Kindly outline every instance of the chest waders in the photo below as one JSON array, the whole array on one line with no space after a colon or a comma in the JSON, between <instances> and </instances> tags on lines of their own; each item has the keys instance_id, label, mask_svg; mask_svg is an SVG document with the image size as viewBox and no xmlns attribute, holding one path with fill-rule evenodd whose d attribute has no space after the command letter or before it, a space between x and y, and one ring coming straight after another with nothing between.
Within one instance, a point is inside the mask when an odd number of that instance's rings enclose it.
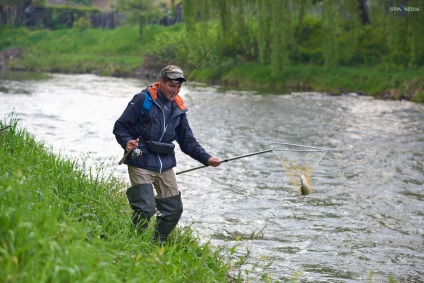
<instances>
[{"instance_id":1,"label":"chest waders","mask_svg":"<svg viewBox=\"0 0 424 283\"><path fill-rule=\"evenodd\" d=\"M155 199L156 203L156 207L158 211L156 218L155 231L154 240L160 244L164 244L170 234L177 224L183 212L183 208L181 196L181 192L178 193L180 194L172 197L158 199L158 198Z\"/></svg>"},{"instance_id":2,"label":"chest waders","mask_svg":"<svg viewBox=\"0 0 424 283\"><path fill-rule=\"evenodd\" d=\"M169 235L178 223L183 211L181 196L181 193L175 196L164 198L155 198L152 183L147 183L145 184L138 184L128 188L126 193L130 205L133 210L132 217L132 226L139 232L143 232L148 226L150 220L157 210L154 240L162 245L167 239ZM143 105L142 111L143 115L147 113L155 102L153 100L151 96L147 92ZM156 148L156 147L165 145L166 144L149 141L148 145L151 151L158 152ZM159 152L162 154L173 154L173 147L171 152ZM126 156L121 161L125 160ZM164 123L166 120L164 116Z\"/></svg>"},{"instance_id":3,"label":"chest waders","mask_svg":"<svg viewBox=\"0 0 424 283\"><path fill-rule=\"evenodd\" d=\"M132 226L140 232L144 231L147 227L151 217L156 213L155 205L155 201L152 184L137 184L127 189L127 197L130 205L133 210L132 217Z\"/></svg>"},{"instance_id":4,"label":"chest waders","mask_svg":"<svg viewBox=\"0 0 424 283\"><path fill-rule=\"evenodd\" d=\"M164 198L154 198L153 184L138 184L129 188L126 192L130 206L133 210L132 217L132 224L139 232L143 232L146 229L151 218L155 213L157 208L154 241L155 241L161 244L165 243L169 235L178 223L183 211L182 199L181 198L181 193L175 196Z\"/></svg>"}]
</instances>

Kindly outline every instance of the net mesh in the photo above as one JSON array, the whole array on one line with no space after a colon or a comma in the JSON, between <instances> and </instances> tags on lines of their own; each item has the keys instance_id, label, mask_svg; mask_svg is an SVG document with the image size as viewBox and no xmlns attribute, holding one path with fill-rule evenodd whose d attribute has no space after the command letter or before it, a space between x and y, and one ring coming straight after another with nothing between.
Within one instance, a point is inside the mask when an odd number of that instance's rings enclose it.
<instances>
[{"instance_id":1,"label":"net mesh","mask_svg":"<svg viewBox=\"0 0 424 283\"><path fill-rule=\"evenodd\" d=\"M288 179L293 187L300 191L302 185L300 176L304 176L310 188L312 189L311 177L316 167L326 153L326 149L319 148L300 145L283 143L271 143L269 145L278 159L281 163Z\"/></svg>"}]
</instances>

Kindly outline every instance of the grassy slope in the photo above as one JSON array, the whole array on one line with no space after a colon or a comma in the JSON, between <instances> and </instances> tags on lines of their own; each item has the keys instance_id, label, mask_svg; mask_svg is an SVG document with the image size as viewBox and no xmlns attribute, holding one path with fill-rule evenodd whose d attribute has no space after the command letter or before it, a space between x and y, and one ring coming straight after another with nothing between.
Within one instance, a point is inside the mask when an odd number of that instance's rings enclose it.
<instances>
[{"instance_id":1,"label":"grassy slope","mask_svg":"<svg viewBox=\"0 0 424 283\"><path fill-rule=\"evenodd\" d=\"M200 244L189 228L179 229L172 234L170 242L162 248L151 242L152 228L140 235L130 229L130 213L125 194L119 189L124 186L110 176L95 175L87 168L78 168L76 162L54 154L41 143L36 141L24 130L18 129L16 121L0 122L0 129L7 123L13 126L0 132L0 282L172 282L226 282L229 267L222 259L220 255L207 244Z\"/></svg>"}]
</instances>

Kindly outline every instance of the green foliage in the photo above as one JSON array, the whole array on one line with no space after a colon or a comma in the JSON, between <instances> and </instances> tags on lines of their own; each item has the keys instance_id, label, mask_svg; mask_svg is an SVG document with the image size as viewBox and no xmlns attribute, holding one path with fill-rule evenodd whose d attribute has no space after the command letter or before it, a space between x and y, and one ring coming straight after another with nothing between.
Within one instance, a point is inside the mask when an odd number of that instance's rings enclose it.
<instances>
[{"instance_id":1,"label":"green foliage","mask_svg":"<svg viewBox=\"0 0 424 283\"><path fill-rule=\"evenodd\" d=\"M115 8L120 12L126 15L126 20L125 18L127 24L137 25L139 28L139 36L140 40L144 40L144 30L148 24L154 23L160 19L165 16L166 8L163 7L159 1L143 0L117 0Z\"/></svg>"},{"instance_id":2,"label":"green foliage","mask_svg":"<svg viewBox=\"0 0 424 283\"><path fill-rule=\"evenodd\" d=\"M194 58L199 57L199 53L202 49L199 46L199 37L198 30L196 23L197 16L198 12L198 8L195 0L186 0L183 6L183 15L185 24L186 32L186 37L183 39L186 40L188 46L186 55L188 60L192 61ZM175 58L174 56L169 58Z\"/></svg>"},{"instance_id":3,"label":"green foliage","mask_svg":"<svg viewBox=\"0 0 424 283\"><path fill-rule=\"evenodd\" d=\"M164 31L156 35L153 41L149 43L149 48L151 52L155 57L160 59L171 58L183 58L187 55L188 51L188 44L186 32L184 29L179 31L175 32L168 31ZM180 62L182 63L182 59Z\"/></svg>"},{"instance_id":4,"label":"green foliage","mask_svg":"<svg viewBox=\"0 0 424 283\"><path fill-rule=\"evenodd\" d=\"M15 33L6 30L4 33L8 35L9 41L18 42L20 47L25 47L27 51L24 57L19 61L10 61L10 67L23 65L28 66L31 70L61 72L83 72L122 76L130 74L135 69L140 66L146 46L140 45L137 37L137 28L128 26L124 26L114 30L86 29L80 29L42 30L30 31L24 28L18 29L13 29ZM147 32L147 40L151 40L154 35L155 30ZM14 44L1 47L6 48Z\"/></svg>"},{"instance_id":5,"label":"green foliage","mask_svg":"<svg viewBox=\"0 0 424 283\"><path fill-rule=\"evenodd\" d=\"M58 5L53 6L46 6L42 8L43 12L41 18L37 18L37 26L45 28L54 29L59 29L72 27L79 19L84 18L80 21L88 20L90 22L89 15L95 13L100 13L100 11L97 7L89 6L78 6ZM81 25L81 23L78 24Z\"/></svg>"},{"instance_id":6,"label":"green foliage","mask_svg":"<svg viewBox=\"0 0 424 283\"><path fill-rule=\"evenodd\" d=\"M387 38L387 44L389 48L385 63L390 66L406 66L409 60L410 51L410 47L407 43L407 26L405 17L404 17L398 13L393 12L388 15L387 19L387 26L388 30L386 34ZM401 5L400 1L394 1L394 5L397 6Z\"/></svg>"},{"instance_id":7,"label":"green foliage","mask_svg":"<svg viewBox=\"0 0 424 283\"><path fill-rule=\"evenodd\" d=\"M18 128L16 118L0 122L0 129L10 124L10 127L0 132L0 224L0 282L225 282L229 268L220 255L226 251L221 249L214 251L208 243L202 245L189 227L178 229L172 233L169 241L163 248L151 242L154 227L150 227L143 233L137 233L130 228L130 212L124 191L125 185L103 170L111 164L103 163L94 169L86 167L85 158L79 162L55 155L41 143L37 142L24 130Z\"/></svg>"},{"instance_id":8,"label":"green foliage","mask_svg":"<svg viewBox=\"0 0 424 283\"><path fill-rule=\"evenodd\" d=\"M268 64L270 61L270 43L269 38L271 38L271 31L269 19L271 19L270 11L268 8L270 4L268 0L264 0L262 1L258 1L258 8L259 12L257 15L258 26L256 31L258 44L258 61L263 64Z\"/></svg>"},{"instance_id":9,"label":"green foliage","mask_svg":"<svg viewBox=\"0 0 424 283\"><path fill-rule=\"evenodd\" d=\"M329 67L333 67L339 64L340 59L339 56L340 46L337 37L341 33L337 10L338 8L337 2L329 0L323 0L323 14L322 18L323 34L323 55L325 66Z\"/></svg>"},{"instance_id":10,"label":"green foliage","mask_svg":"<svg viewBox=\"0 0 424 283\"><path fill-rule=\"evenodd\" d=\"M242 0L221 1L201 0L186 0L183 6L185 37L180 48L175 45L181 40L173 39L168 42L162 39L163 46L154 45L153 53L161 56L161 61L190 62L186 65L193 65L207 52L212 44L226 31L223 37L202 65L222 67L249 62L257 62L272 66L272 75L276 77L283 66L291 64L307 64L324 65L328 67L345 66L375 66L383 64L389 67L408 66L418 68L424 65L424 39L422 35L424 28L424 21L419 12L410 12L403 14L388 10L387 1L379 0L369 2L369 11L370 24L362 24L357 0L294 1L290 0L279 1L263 0L250 1ZM128 22L138 25L141 45L150 41L144 37L153 24L158 21L170 7L162 2L147 0L120 0L115 7L120 11L126 13ZM58 28L66 26L73 22L72 18L82 18L73 25L79 29L88 28L84 15L93 8L85 7L50 7L49 25ZM407 5L420 7L420 0L413 0ZM232 28L227 30L240 15L243 15ZM391 4L398 6L404 2L397 0ZM180 58L176 57L176 53L184 55ZM169 51L178 49L177 53Z\"/></svg>"},{"instance_id":11,"label":"green foliage","mask_svg":"<svg viewBox=\"0 0 424 283\"><path fill-rule=\"evenodd\" d=\"M323 66L329 68L328 76L339 67L353 67L360 70L368 70L372 67L383 70L403 70L408 66L419 73L422 69L424 57L422 32L424 27L419 12L410 12L405 15L381 9L386 2L379 0L370 2L370 24L361 24L356 0L326 1L276 1L265 0L249 1L237 0L213 2L209 0L190 1L183 5L185 23L167 27L156 25L144 25L141 42L135 26L123 26L113 30L99 30L86 28L83 20L75 24L76 28L51 31L0 28L2 38L0 48L24 47L27 51L22 59L8 63L11 68L63 72L87 72L106 75L124 76L133 74L141 66L144 54L150 54L143 68L154 68L155 73L162 65L170 63L179 65L189 72L195 67L197 71L190 75L191 79L240 83L246 85L261 84L256 78L264 76L265 84L272 86L282 85L299 89L308 89L312 86L317 86L322 90L330 91L352 90L355 84L356 75L350 78L350 84L343 78L315 84L309 81L309 74ZM394 97L411 97L411 91L388 85L384 76L381 82L362 77L364 91L375 94L376 90L392 93L396 89L399 94ZM258 63L264 66L266 76L261 75L251 78L251 82L245 82L243 69L249 70ZM286 70L293 70L292 66L305 67L306 77L298 77L288 80L293 75ZM416 95L422 87L418 86L412 96ZM233 70L241 71L239 79ZM324 11L317 10L322 3ZM270 78L281 82L269 82Z\"/></svg>"},{"instance_id":12,"label":"green foliage","mask_svg":"<svg viewBox=\"0 0 424 283\"><path fill-rule=\"evenodd\" d=\"M0 38L1 36L0 45L0 50L4 50L9 48L12 47L22 47L22 46L21 42L27 38L31 32L27 29L23 28L13 28L9 26L1 26L0 24Z\"/></svg>"},{"instance_id":13,"label":"green foliage","mask_svg":"<svg viewBox=\"0 0 424 283\"><path fill-rule=\"evenodd\" d=\"M352 65L357 66L376 66L381 64L384 60L385 56L388 52L388 48L385 43L386 39L384 35L381 30L377 30L368 25L362 27L359 31L358 43L356 47L356 51L352 56L350 64L346 64L346 66Z\"/></svg>"},{"instance_id":14,"label":"green foliage","mask_svg":"<svg viewBox=\"0 0 424 283\"><path fill-rule=\"evenodd\" d=\"M314 17L305 17L301 23L297 23L295 30L297 31L294 35L294 41L297 43L296 48L293 48L290 57L291 61L297 64L308 64L323 65L322 48L322 30L321 21Z\"/></svg>"},{"instance_id":15,"label":"green foliage","mask_svg":"<svg viewBox=\"0 0 424 283\"><path fill-rule=\"evenodd\" d=\"M424 90L420 91L417 95L412 98L412 101L422 103L424 103Z\"/></svg>"},{"instance_id":16,"label":"green foliage","mask_svg":"<svg viewBox=\"0 0 424 283\"><path fill-rule=\"evenodd\" d=\"M289 59L289 47L293 45L292 30L292 23L291 10L288 1L273 1L271 8L272 13L271 28L272 39L271 42L271 73L275 78L282 68L290 64Z\"/></svg>"},{"instance_id":17,"label":"green foliage","mask_svg":"<svg viewBox=\"0 0 424 283\"><path fill-rule=\"evenodd\" d=\"M422 78L424 75L424 69L417 70L403 69L389 70L385 68L365 67L330 67L311 65L307 66L293 65L284 67L275 78L270 75L270 67L255 63L251 63L240 66L236 66L222 75L221 82L227 85L234 87L240 86L244 89L252 89L260 92L273 90L280 91L301 91L310 90L326 92L334 94L340 94L346 92L359 92L379 97L385 97L395 99L409 99L416 97L414 101L421 101L420 98L424 89L424 82Z\"/></svg>"},{"instance_id":18,"label":"green foliage","mask_svg":"<svg viewBox=\"0 0 424 283\"><path fill-rule=\"evenodd\" d=\"M81 30L86 29L91 27L91 21L89 15L86 14L84 17L80 17L77 21L74 21L73 25L73 29L74 28Z\"/></svg>"},{"instance_id":19,"label":"green foliage","mask_svg":"<svg viewBox=\"0 0 424 283\"><path fill-rule=\"evenodd\" d=\"M422 14L424 9L421 4L421 1L414 0L407 3L412 7L421 7L420 12L413 12L409 15L407 19L408 23L408 30L410 35L411 55L409 66L415 67L424 66L424 35L423 37L424 31L424 18Z\"/></svg>"}]
</instances>

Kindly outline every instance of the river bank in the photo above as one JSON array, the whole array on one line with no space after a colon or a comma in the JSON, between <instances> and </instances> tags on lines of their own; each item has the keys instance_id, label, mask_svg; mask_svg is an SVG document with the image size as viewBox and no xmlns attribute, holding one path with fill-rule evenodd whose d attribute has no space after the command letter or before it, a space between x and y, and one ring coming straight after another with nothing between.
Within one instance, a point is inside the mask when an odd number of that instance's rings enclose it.
<instances>
[{"instance_id":1,"label":"river bank","mask_svg":"<svg viewBox=\"0 0 424 283\"><path fill-rule=\"evenodd\" d=\"M137 27L125 26L112 30L87 29L83 30L73 29L51 31L47 30L29 30L22 28L3 28L0 32L4 41L0 46L0 70L36 71L75 74L96 74L102 76L127 77L156 79L159 71L166 64L180 64L188 72L193 66L184 66L184 58L163 55L160 59L152 51L158 49L157 36L163 34L177 37L183 28L177 25L172 27L149 26L145 28L142 42L139 38ZM222 64L218 66L208 63L207 59L190 74L190 80L221 85L225 87L276 93L310 91L340 95L346 93L355 93L359 95L367 95L382 99L409 100L416 102L424 102L424 68L411 68L384 65L372 67L326 67L319 65L290 65L285 67L276 75L271 76L271 66L237 59L231 64Z\"/></svg>"},{"instance_id":2,"label":"river bank","mask_svg":"<svg viewBox=\"0 0 424 283\"><path fill-rule=\"evenodd\" d=\"M379 99L402 100L407 100L424 103L424 72L413 70L388 70L376 68L349 68L345 67L327 68L320 66L290 66L283 70L283 75L277 79L270 77L270 67L250 63L235 67L225 72L217 73L217 70L204 69L200 68L192 73L191 80L246 90L253 90L261 92L324 92L333 95L341 95L349 93L354 93L358 95L368 95ZM139 67L132 67L125 70L104 58L107 63L99 64L91 62L92 67L88 68L84 65L74 65L71 69L65 64L56 63L52 66L45 66L41 67L30 64L23 58L28 55L26 50L21 48L14 48L0 52L0 69L16 71L37 71L67 73L91 73L103 76L107 76L148 79L155 80L159 64L151 64L152 59L147 56L140 60Z\"/></svg>"},{"instance_id":3,"label":"river bank","mask_svg":"<svg viewBox=\"0 0 424 283\"><path fill-rule=\"evenodd\" d=\"M152 242L153 226L143 233L137 233L130 228L130 214L125 194L121 191L122 183L109 175L103 175L102 170L93 171L83 166L76 160L67 159L52 153L42 142L38 142L24 129L19 128L15 118L0 122L0 234L1 247L0 251L0 282L211 282L242 282L231 278L229 272L232 267L222 258L225 251L214 248L207 243L202 245L189 226L177 229L168 243L162 247Z\"/></svg>"},{"instance_id":4,"label":"river bank","mask_svg":"<svg viewBox=\"0 0 424 283\"><path fill-rule=\"evenodd\" d=\"M177 176L184 200L184 211L180 225L192 227L202 240L211 242L213 246L238 246L233 255L249 255L247 270L250 278L261 279L264 272L280 282L287 282L295 273L302 282L327 282L336 280L348 283L362 281L386 281L391 274L401 282L422 279L423 250L420 244L422 220L423 151L423 126L424 105L408 102L378 100L362 96L333 96L317 93L294 93L290 95L272 95L228 89L191 82L182 88L181 94L190 109L190 124L200 143L211 152L223 158L229 158L267 149L269 143L280 141L321 147L330 149L313 174L314 192L305 198L286 180L284 169L272 153L226 163L217 168L206 168ZM117 173L117 177L129 178L125 167L117 165L122 153L110 129L132 96L150 82L145 80L87 75L50 74L44 79L23 77L19 72L15 81L10 75L3 84L10 92L0 94L0 113L10 114L14 112L24 126L39 139L53 146L54 152L78 158L91 155L87 163L99 164ZM185 155L176 146L177 172L199 166L198 162ZM87 206L101 209L102 199L111 200L102 194ZM20 162L20 154L36 157L29 143L27 151L15 152L16 161ZM97 189L86 188L87 197L97 194ZM109 226L108 217L101 217L103 223L97 229ZM53 181L56 177L39 173L40 179L45 176ZM38 163L29 160L28 167L38 167ZM31 179L23 185L40 185ZM73 195L76 203L85 198ZM104 211L106 215L110 212L107 201ZM87 217L93 226L99 223Z\"/></svg>"}]
</instances>

